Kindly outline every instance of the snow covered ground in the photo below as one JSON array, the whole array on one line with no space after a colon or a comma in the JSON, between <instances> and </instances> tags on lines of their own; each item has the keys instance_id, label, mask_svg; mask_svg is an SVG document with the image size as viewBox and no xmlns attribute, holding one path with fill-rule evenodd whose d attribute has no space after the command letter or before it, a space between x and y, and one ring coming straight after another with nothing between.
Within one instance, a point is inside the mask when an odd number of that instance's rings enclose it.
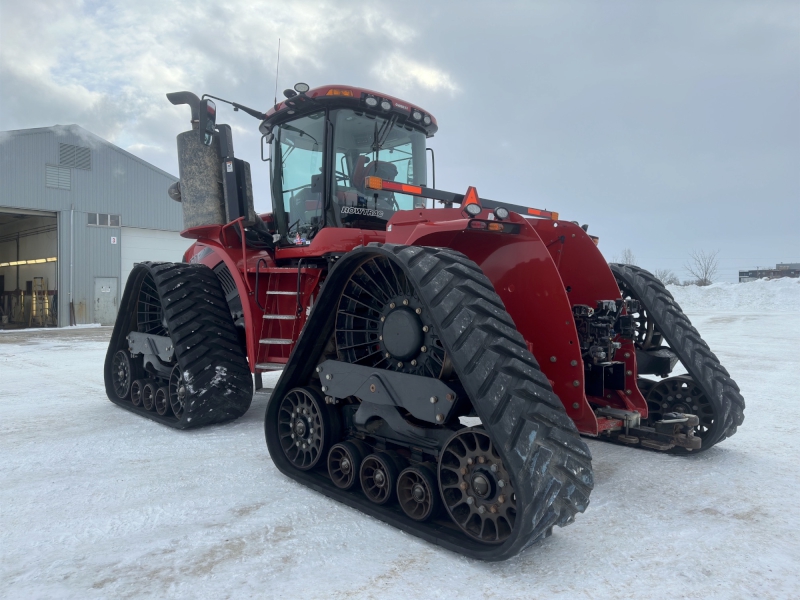
<instances>
[{"instance_id":1,"label":"snow covered ground","mask_svg":"<svg viewBox=\"0 0 800 600\"><path fill-rule=\"evenodd\" d=\"M128 413L105 399L101 372L110 328L0 334L0 594L9 598L63 597L92 598L164 597L169 598L460 598L797 598L800 594L800 440L800 395L797 391L800 283L794 280L671 290L741 387L747 403L745 424L734 437L704 454L686 459L588 441L593 453L596 484L588 510L572 525L508 562L491 565L469 560L418 540L304 488L280 475L268 457L261 427L267 397L258 395L248 415L234 423L181 433Z\"/></svg>"}]
</instances>

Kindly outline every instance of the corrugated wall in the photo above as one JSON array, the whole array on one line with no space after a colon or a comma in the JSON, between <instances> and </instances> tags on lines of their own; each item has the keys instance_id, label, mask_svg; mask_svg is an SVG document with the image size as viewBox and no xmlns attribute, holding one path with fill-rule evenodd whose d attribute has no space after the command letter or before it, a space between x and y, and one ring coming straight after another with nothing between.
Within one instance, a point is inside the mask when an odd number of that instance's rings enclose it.
<instances>
[{"instance_id":1,"label":"corrugated wall","mask_svg":"<svg viewBox=\"0 0 800 600\"><path fill-rule=\"evenodd\" d=\"M68 324L70 278L73 282L73 298L77 323L93 323L94 277L116 277L118 282L118 297L122 292L120 279L120 227L88 226L88 213L120 214L122 226L173 231L183 230L181 205L169 199L166 190L177 179L77 126L73 125L0 133L0 209L7 207L59 212L59 312L61 325ZM59 165L59 143L91 148L91 169L70 168L70 190L48 188L45 183L45 165ZM74 273L70 276L70 238L74 239ZM74 223L70 235L70 212L72 208ZM117 244L111 244L111 237L117 237Z\"/></svg>"}]
</instances>

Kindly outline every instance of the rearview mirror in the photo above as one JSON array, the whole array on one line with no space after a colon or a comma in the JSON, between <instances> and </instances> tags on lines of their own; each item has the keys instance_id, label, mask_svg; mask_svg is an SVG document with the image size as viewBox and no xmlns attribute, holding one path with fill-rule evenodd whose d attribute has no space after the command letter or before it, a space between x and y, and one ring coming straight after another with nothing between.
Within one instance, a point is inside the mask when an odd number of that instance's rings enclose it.
<instances>
[{"instance_id":1,"label":"rearview mirror","mask_svg":"<svg viewBox=\"0 0 800 600\"><path fill-rule=\"evenodd\" d=\"M214 102L208 98L200 102L198 113L199 121L199 130L203 138L204 145L210 146L213 140L213 136L215 132L216 110L216 106Z\"/></svg>"}]
</instances>

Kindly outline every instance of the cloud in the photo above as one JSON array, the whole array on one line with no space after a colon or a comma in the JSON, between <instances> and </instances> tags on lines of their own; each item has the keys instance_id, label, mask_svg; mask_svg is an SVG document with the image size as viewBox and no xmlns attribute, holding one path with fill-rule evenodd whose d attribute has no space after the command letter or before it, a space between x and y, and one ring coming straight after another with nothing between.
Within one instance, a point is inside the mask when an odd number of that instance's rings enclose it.
<instances>
[{"instance_id":1,"label":"cloud","mask_svg":"<svg viewBox=\"0 0 800 600\"><path fill-rule=\"evenodd\" d=\"M416 87L435 92L444 91L453 94L460 89L453 81L450 75L441 69L415 61L406 56L401 51L396 51L384 59L379 60L372 68L372 73L381 81L405 91Z\"/></svg>"}]
</instances>

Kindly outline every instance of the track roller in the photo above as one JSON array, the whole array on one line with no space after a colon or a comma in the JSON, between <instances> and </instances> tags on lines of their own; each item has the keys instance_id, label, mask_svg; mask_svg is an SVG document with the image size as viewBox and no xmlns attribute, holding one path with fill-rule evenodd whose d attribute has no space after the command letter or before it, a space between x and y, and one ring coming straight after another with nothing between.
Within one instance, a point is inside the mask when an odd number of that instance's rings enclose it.
<instances>
[{"instance_id":1,"label":"track roller","mask_svg":"<svg viewBox=\"0 0 800 600\"><path fill-rule=\"evenodd\" d=\"M381 505L386 504L395 499L395 492L398 475L398 468L392 457L385 453L380 452L369 455L362 461L359 474L362 489L369 500L374 503Z\"/></svg>"},{"instance_id":2,"label":"track roller","mask_svg":"<svg viewBox=\"0 0 800 600\"><path fill-rule=\"evenodd\" d=\"M416 521L425 521L438 514L441 504L439 491L434 468L429 464L421 464L414 467L408 467L400 473L397 482L397 494L399 503L405 514Z\"/></svg>"},{"instance_id":3,"label":"track roller","mask_svg":"<svg viewBox=\"0 0 800 600\"><path fill-rule=\"evenodd\" d=\"M130 395L132 404L135 407L141 407L143 398L142 396L145 384L148 382L144 379L137 379L132 382L131 387Z\"/></svg>"},{"instance_id":4,"label":"track roller","mask_svg":"<svg viewBox=\"0 0 800 600\"><path fill-rule=\"evenodd\" d=\"M157 415L163 416L167 414L170 409L169 396L169 390L167 386L161 386L156 391L154 399L154 404Z\"/></svg>"},{"instance_id":5,"label":"track roller","mask_svg":"<svg viewBox=\"0 0 800 600\"><path fill-rule=\"evenodd\" d=\"M147 380L142 389L142 406L147 411L153 410L155 402L155 398L158 387L158 383L153 380Z\"/></svg>"},{"instance_id":6,"label":"track roller","mask_svg":"<svg viewBox=\"0 0 800 600\"><path fill-rule=\"evenodd\" d=\"M332 481L339 489L348 490L354 487L359 481L360 468L365 454L362 446L354 442L343 442L332 446L328 456L328 471Z\"/></svg>"}]
</instances>

